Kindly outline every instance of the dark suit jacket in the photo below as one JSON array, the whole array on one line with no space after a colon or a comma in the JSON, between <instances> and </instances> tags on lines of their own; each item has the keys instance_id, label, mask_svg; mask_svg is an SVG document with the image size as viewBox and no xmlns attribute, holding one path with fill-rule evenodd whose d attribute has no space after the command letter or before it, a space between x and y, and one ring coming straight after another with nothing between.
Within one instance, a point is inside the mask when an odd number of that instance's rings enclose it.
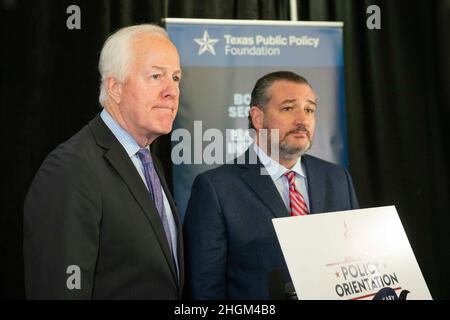
<instances>
[{"instance_id":1,"label":"dark suit jacket","mask_svg":"<svg viewBox=\"0 0 450 320\"><path fill-rule=\"evenodd\" d=\"M260 174L261 164L258 159L258 164L227 164L197 176L194 182L184 222L186 269L186 296L195 299L270 299L268 287L268 274L274 270L282 269L286 281L290 281L286 264L271 220L277 217L287 217L289 213L270 176ZM306 169L311 214L353 209L358 208L357 200L349 173L342 167L305 154L302 158ZM248 158L249 150L243 155Z\"/></svg>"},{"instance_id":2,"label":"dark suit jacket","mask_svg":"<svg viewBox=\"0 0 450 320\"><path fill-rule=\"evenodd\" d=\"M34 299L180 299L184 279L182 234L177 211L163 176L161 165L157 161L155 166L174 215L178 234L179 279L159 215L144 183L132 162L119 142L98 115L76 135L56 148L46 159L37 173L26 197L24 209L24 253L26 297ZM80 266L81 272L81 289L69 290L66 283L73 273L67 273L67 268L72 265Z\"/></svg>"}]
</instances>

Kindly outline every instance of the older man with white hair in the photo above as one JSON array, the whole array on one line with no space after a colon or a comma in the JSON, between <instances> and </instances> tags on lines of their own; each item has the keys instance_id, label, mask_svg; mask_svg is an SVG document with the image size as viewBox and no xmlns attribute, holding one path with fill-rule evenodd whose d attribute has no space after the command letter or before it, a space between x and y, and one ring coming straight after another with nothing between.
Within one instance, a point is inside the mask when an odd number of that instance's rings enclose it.
<instances>
[{"instance_id":1,"label":"older man with white hair","mask_svg":"<svg viewBox=\"0 0 450 320\"><path fill-rule=\"evenodd\" d=\"M164 29L153 25L138 25L124 28L111 35L105 42L100 56L99 69L101 75L100 102L104 110L74 136L50 153L37 173L25 200L24 211L24 252L26 297L34 299L180 299L184 280L181 227L175 205L164 178L161 166L150 152L149 145L159 136L170 132L178 109L181 73L179 54Z\"/></svg>"}]
</instances>

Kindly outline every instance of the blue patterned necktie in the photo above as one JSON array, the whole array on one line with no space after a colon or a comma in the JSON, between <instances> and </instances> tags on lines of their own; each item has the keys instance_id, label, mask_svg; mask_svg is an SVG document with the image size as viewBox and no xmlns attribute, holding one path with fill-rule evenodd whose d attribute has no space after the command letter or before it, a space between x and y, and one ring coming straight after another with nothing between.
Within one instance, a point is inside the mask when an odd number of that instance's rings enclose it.
<instances>
[{"instance_id":1,"label":"blue patterned necktie","mask_svg":"<svg viewBox=\"0 0 450 320\"><path fill-rule=\"evenodd\" d=\"M173 249L169 224L166 213L165 212L163 199L162 188L160 180L155 170L152 158L148 148L143 148L138 151L137 154L141 161L143 165L145 178L149 191L150 195L154 202L160 216L169 245L170 249L173 255Z\"/></svg>"}]
</instances>

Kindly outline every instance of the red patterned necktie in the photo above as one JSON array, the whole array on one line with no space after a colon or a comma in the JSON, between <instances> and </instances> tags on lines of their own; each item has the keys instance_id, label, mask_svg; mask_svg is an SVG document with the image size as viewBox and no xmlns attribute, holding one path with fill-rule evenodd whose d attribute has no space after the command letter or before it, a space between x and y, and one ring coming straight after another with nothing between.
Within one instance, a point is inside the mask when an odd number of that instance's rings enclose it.
<instances>
[{"instance_id":1,"label":"red patterned necktie","mask_svg":"<svg viewBox=\"0 0 450 320\"><path fill-rule=\"evenodd\" d=\"M290 200L291 216L302 216L310 214L303 196L297 189L295 183L295 172L291 171L288 172L284 174L288 179L289 185Z\"/></svg>"}]
</instances>

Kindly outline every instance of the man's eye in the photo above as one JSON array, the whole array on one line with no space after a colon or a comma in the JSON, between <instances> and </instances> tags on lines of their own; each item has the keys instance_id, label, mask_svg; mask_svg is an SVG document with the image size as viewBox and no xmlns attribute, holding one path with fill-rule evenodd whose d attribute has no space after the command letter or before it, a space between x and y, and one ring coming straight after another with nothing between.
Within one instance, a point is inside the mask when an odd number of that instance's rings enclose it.
<instances>
[{"instance_id":1,"label":"man's eye","mask_svg":"<svg viewBox=\"0 0 450 320\"><path fill-rule=\"evenodd\" d=\"M181 81L181 77L176 75L174 77L173 75L173 80L176 82L180 82Z\"/></svg>"},{"instance_id":2,"label":"man's eye","mask_svg":"<svg viewBox=\"0 0 450 320\"><path fill-rule=\"evenodd\" d=\"M152 80L157 80L161 79L162 75L160 74L152 74L151 77Z\"/></svg>"},{"instance_id":3,"label":"man's eye","mask_svg":"<svg viewBox=\"0 0 450 320\"><path fill-rule=\"evenodd\" d=\"M311 108L306 108L306 113L314 114L315 113L315 109Z\"/></svg>"},{"instance_id":4,"label":"man's eye","mask_svg":"<svg viewBox=\"0 0 450 320\"><path fill-rule=\"evenodd\" d=\"M282 110L285 111L290 111L294 108L290 106L285 106L287 107L283 107Z\"/></svg>"}]
</instances>

